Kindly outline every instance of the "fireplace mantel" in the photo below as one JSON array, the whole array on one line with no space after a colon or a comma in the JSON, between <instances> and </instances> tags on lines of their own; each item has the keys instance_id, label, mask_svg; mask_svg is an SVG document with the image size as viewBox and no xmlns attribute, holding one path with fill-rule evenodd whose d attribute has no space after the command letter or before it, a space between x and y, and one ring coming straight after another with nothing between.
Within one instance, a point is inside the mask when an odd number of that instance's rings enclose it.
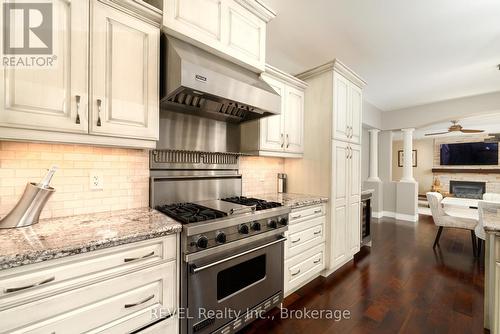
<instances>
[{"instance_id":1,"label":"fireplace mantel","mask_svg":"<svg viewBox=\"0 0 500 334\"><path fill-rule=\"evenodd\" d=\"M452 174L460 173L464 173L485 174L500 174L500 168L443 168L435 167L437 168L432 168L432 172L435 173L454 173Z\"/></svg>"}]
</instances>

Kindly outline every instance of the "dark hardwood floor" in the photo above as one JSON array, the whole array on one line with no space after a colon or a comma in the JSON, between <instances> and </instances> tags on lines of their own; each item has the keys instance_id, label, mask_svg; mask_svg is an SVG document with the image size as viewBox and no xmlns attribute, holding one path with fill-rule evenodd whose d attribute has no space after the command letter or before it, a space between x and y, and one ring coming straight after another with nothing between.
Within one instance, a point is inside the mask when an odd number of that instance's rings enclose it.
<instances>
[{"instance_id":1,"label":"dark hardwood floor","mask_svg":"<svg viewBox=\"0 0 500 334\"><path fill-rule=\"evenodd\" d=\"M327 278L320 277L286 298L284 305L289 310L313 309L350 310L350 318L338 321L327 319L282 319L277 309L269 315L275 319L258 320L241 332L246 334L255 333L418 333L483 333L483 307L484 261L473 258L470 235L468 231L449 229L444 230L439 245L434 252L432 247L437 229L429 216L421 216L418 224L389 220L385 220L372 225L373 248L363 248L352 261Z\"/></svg>"}]
</instances>

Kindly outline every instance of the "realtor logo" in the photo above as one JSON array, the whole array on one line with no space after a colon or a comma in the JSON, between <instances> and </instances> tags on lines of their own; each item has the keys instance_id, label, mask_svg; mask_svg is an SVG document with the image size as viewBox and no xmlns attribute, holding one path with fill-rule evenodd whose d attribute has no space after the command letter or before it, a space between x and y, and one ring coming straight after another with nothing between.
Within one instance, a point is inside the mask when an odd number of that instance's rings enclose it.
<instances>
[{"instance_id":1,"label":"realtor logo","mask_svg":"<svg viewBox=\"0 0 500 334\"><path fill-rule=\"evenodd\" d=\"M52 3L16 3L12 2L3 4L3 20L4 24L3 29L3 51L4 55L45 55L52 54L53 48L53 38L52 29L53 31Z\"/></svg>"}]
</instances>

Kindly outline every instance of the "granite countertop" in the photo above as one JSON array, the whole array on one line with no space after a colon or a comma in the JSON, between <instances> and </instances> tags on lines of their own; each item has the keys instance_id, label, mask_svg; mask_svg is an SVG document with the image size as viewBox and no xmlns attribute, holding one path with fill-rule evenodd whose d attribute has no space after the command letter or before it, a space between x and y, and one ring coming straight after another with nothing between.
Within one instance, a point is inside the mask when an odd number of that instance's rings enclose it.
<instances>
[{"instance_id":1,"label":"granite countertop","mask_svg":"<svg viewBox=\"0 0 500 334\"><path fill-rule=\"evenodd\" d=\"M13 229L0 229L0 269L6 269L87 252L163 236L182 231L182 224L151 208L140 208L112 212L82 215L40 220L38 224L28 227Z\"/></svg>"},{"instance_id":2,"label":"granite countertop","mask_svg":"<svg viewBox=\"0 0 500 334\"><path fill-rule=\"evenodd\" d=\"M500 208L497 206L491 206L489 207L483 208L483 224L485 231L493 233L499 233L500 231Z\"/></svg>"},{"instance_id":3,"label":"granite countertop","mask_svg":"<svg viewBox=\"0 0 500 334\"><path fill-rule=\"evenodd\" d=\"M292 193L270 193L266 194L259 194L250 197L253 197L270 201L278 202L293 209L324 203L328 202L329 199L327 197L315 195L298 194Z\"/></svg>"}]
</instances>

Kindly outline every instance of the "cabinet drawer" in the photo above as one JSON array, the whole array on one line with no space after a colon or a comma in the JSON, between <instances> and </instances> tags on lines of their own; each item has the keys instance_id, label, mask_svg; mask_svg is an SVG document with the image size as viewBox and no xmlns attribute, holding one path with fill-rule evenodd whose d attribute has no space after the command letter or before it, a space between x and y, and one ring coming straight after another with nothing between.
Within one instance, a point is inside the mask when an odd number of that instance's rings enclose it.
<instances>
[{"instance_id":1,"label":"cabinet drawer","mask_svg":"<svg viewBox=\"0 0 500 334\"><path fill-rule=\"evenodd\" d=\"M164 238L126 245L69 257L11 269L0 272L0 307L3 302L11 302L15 299L21 299L26 297L33 298L35 293L48 292L62 287L71 281L80 282L90 278L94 279L111 274L115 274L149 264L159 263L166 260L175 259L176 251L176 236L172 235Z\"/></svg>"},{"instance_id":2,"label":"cabinet drawer","mask_svg":"<svg viewBox=\"0 0 500 334\"><path fill-rule=\"evenodd\" d=\"M306 283L312 278L324 269L324 255L325 249L324 244L321 244L288 260L285 261L285 292L289 292L301 286Z\"/></svg>"},{"instance_id":3,"label":"cabinet drawer","mask_svg":"<svg viewBox=\"0 0 500 334\"><path fill-rule=\"evenodd\" d=\"M321 205L313 206L305 208L294 210L290 213L290 224L292 224L308 219L325 215L325 205Z\"/></svg>"},{"instance_id":4,"label":"cabinet drawer","mask_svg":"<svg viewBox=\"0 0 500 334\"><path fill-rule=\"evenodd\" d=\"M287 258L290 258L324 242L325 241L324 230L324 217L320 217L311 221L311 222L315 224L307 224L307 228L294 233L289 232L289 236L287 239ZM309 223L309 221L302 223L296 225L301 225L305 223Z\"/></svg>"},{"instance_id":5,"label":"cabinet drawer","mask_svg":"<svg viewBox=\"0 0 500 334\"><path fill-rule=\"evenodd\" d=\"M0 312L0 316L3 320L0 325L0 332L19 333L80 333L88 331L125 317L135 318L134 327L139 328L152 322L152 309L163 307L173 312L176 305L176 297L175 274L176 262L172 261L161 265L152 267L119 277L59 294L43 299L20 305ZM133 314L142 311L143 315L140 321Z\"/></svg>"}]
</instances>

